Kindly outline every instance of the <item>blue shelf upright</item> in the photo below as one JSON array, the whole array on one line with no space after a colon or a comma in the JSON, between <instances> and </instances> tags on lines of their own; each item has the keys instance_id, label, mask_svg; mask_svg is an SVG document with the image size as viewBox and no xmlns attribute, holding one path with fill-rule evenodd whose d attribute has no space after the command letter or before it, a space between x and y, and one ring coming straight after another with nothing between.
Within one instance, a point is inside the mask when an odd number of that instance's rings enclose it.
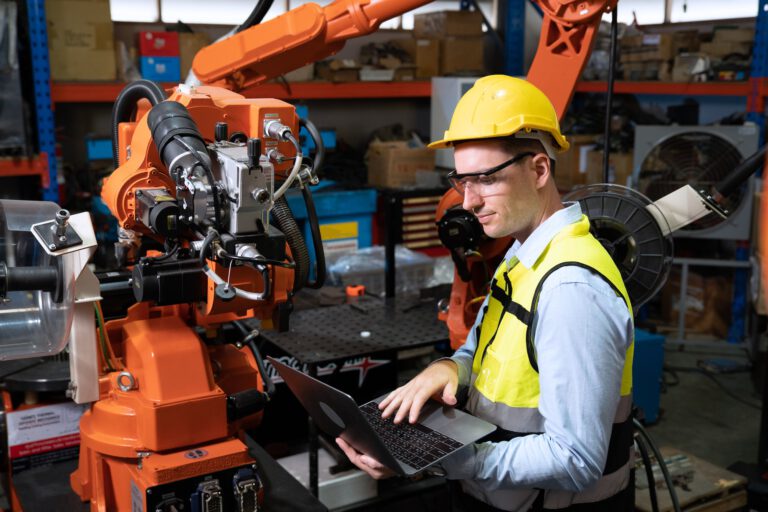
<instances>
[{"instance_id":1,"label":"blue shelf upright","mask_svg":"<svg viewBox=\"0 0 768 512\"><path fill-rule=\"evenodd\" d=\"M510 0L506 6L506 19L505 34L504 70L507 75L514 76L524 76L525 15L527 0Z\"/></svg>"},{"instance_id":2,"label":"blue shelf upright","mask_svg":"<svg viewBox=\"0 0 768 512\"><path fill-rule=\"evenodd\" d=\"M765 105L762 96L762 84L768 76L768 0L758 0L758 11L756 19L755 32L755 38L753 48L753 53L750 76L751 90L748 102L748 110L747 119L755 123L760 126L761 134L761 141L765 141Z\"/></svg>"},{"instance_id":3,"label":"blue shelf upright","mask_svg":"<svg viewBox=\"0 0 768 512\"><path fill-rule=\"evenodd\" d=\"M59 202L55 147L54 120L51 101L50 86L50 69L46 19L45 10L45 0L27 0L28 25L30 37L30 43L33 75L38 144L39 152L46 154L48 159L49 181L48 186L43 189L43 199L48 201Z\"/></svg>"}]
</instances>

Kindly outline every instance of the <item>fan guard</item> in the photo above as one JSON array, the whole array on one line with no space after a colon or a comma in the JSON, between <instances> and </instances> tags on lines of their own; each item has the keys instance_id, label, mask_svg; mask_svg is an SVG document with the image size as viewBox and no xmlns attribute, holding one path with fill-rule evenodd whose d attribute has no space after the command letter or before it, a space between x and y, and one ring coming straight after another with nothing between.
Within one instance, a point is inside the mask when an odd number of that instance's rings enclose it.
<instances>
[{"instance_id":1,"label":"fan guard","mask_svg":"<svg viewBox=\"0 0 768 512\"><path fill-rule=\"evenodd\" d=\"M738 166L744 157L740 151L729 141L713 133L698 131L690 131L676 134L659 141L642 161L637 176L637 189L653 202L687 184L698 190L711 191L713 187ZM724 221L718 215L708 215L681 229L687 231L697 231L714 227ZM728 211L733 212L739 207L747 189L746 183L726 198L723 205Z\"/></svg>"},{"instance_id":2,"label":"fan guard","mask_svg":"<svg viewBox=\"0 0 768 512\"><path fill-rule=\"evenodd\" d=\"M656 294L666 281L672 264L673 246L671 237L665 236L664 232L669 232L668 226L661 227L648 208L657 208L648 198L636 191L619 185L597 184L578 189L563 197L563 201L579 201L582 211L590 220L590 231L606 249L616 264L624 281L630 300L635 312ZM663 214L658 212L657 218L664 219Z\"/></svg>"}]
</instances>

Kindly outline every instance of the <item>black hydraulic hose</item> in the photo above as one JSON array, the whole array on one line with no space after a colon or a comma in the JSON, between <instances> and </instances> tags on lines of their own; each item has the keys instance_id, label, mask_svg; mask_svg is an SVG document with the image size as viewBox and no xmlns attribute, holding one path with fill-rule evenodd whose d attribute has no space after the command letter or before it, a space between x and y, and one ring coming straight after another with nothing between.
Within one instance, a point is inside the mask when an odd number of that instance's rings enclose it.
<instances>
[{"instance_id":1,"label":"black hydraulic hose","mask_svg":"<svg viewBox=\"0 0 768 512\"><path fill-rule=\"evenodd\" d=\"M665 480L666 485L672 502L673 508L675 512L682 512L674 485L669 474L668 469L661 454L652 439L643 426L637 419L633 419L633 423L635 427L647 443L656 458Z\"/></svg>"},{"instance_id":2,"label":"black hydraulic hose","mask_svg":"<svg viewBox=\"0 0 768 512\"><path fill-rule=\"evenodd\" d=\"M137 103L141 99L147 99L154 106L166 99L165 91L156 83L149 80L142 79L133 82L127 85L119 94L114 104L112 112L112 134L113 164L116 169L119 165L119 123L130 121Z\"/></svg>"},{"instance_id":3,"label":"black hydraulic hose","mask_svg":"<svg viewBox=\"0 0 768 512\"><path fill-rule=\"evenodd\" d=\"M259 0L259 1L247 19L236 29L235 34L260 23L263 19L271 7L274 0Z\"/></svg>"},{"instance_id":4,"label":"black hydraulic hose","mask_svg":"<svg viewBox=\"0 0 768 512\"><path fill-rule=\"evenodd\" d=\"M310 121L306 119L300 118L300 126L306 128L315 143L316 151L313 161L313 170L316 175L323 164L325 156L325 148L323 143L321 134L315 125Z\"/></svg>"},{"instance_id":5,"label":"black hydraulic hose","mask_svg":"<svg viewBox=\"0 0 768 512\"><path fill-rule=\"evenodd\" d=\"M309 256L305 241L295 220L285 197L281 196L275 203L272 212L279 228L285 235L295 263L295 274L293 291L297 291L301 289L307 281L310 263Z\"/></svg>"},{"instance_id":6,"label":"black hydraulic hose","mask_svg":"<svg viewBox=\"0 0 768 512\"><path fill-rule=\"evenodd\" d=\"M649 488L649 497L652 508L652 512L659 512L658 501L655 484L655 478L653 474L653 470L649 455L648 454L648 450L642 437L638 436L635 440L641 455L646 474L646 476Z\"/></svg>"},{"instance_id":7,"label":"black hydraulic hose","mask_svg":"<svg viewBox=\"0 0 768 512\"><path fill-rule=\"evenodd\" d=\"M268 397L274 396L275 390L275 385L267 373L264 364L262 356L253 339L251 339L246 343L252 352L256 361L257 367L266 388L266 393Z\"/></svg>"},{"instance_id":8,"label":"black hydraulic hose","mask_svg":"<svg viewBox=\"0 0 768 512\"><path fill-rule=\"evenodd\" d=\"M273 382L266 371L263 358L254 340L259 336L258 330L251 330L241 321L234 321L233 323L241 332L244 336L242 343L248 346L252 352L257 365L257 368L261 376L267 390L266 392L269 397L274 396L275 386Z\"/></svg>"},{"instance_id":9,"label":"black hydraulic hose","mask_svg":"<svg viewBox=\"0 0 768 512\"><path fill-rule=\"evenodd\" d=\"M733 192L740 186L753 174L762 167L768 145L765 145L756 152L745 159L727 176L715 186L715 199L718 203Z\"/></svg>"},{"instance_id":10,"label":"black hydraulic hose","mask_svg":"<svg viewBox=\"0 0 768 512\"><path fill-rule=\"evenodd\" d=\"M315 251L316 269L316 277L314 281L308 281L306 285L308 288L317 289L321 288L324 284L326 277L326 265L321 235L317 213L311 192L308 186L302 187L302 192L307 209L308 216L308 220L312 237L313 246Z\"/></svg>"},{"instance_id":11,"label":"black hydraulic hose","mask_svg":"<svg viewBox=\"0 0 768 512\"><path fill-rule=\"evenodd\" d=\"M610 147L611 129L612 107L615 78L615 66L617 43L617 7L615 4L612 11L610 42L609 59L608 82L606 98L606 113L604 131L604 147L603 170L603 183L609 183L609 169Z\"/></svg>"}]
</instances>

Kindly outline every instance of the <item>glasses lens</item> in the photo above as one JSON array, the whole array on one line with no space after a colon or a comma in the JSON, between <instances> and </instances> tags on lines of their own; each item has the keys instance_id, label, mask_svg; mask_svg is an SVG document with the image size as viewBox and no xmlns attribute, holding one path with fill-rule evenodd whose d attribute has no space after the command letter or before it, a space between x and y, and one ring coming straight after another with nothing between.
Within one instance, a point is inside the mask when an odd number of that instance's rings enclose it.
<instances>
[{"instance_id":1,"label":"glasses lens","mask_svg":"<svg viewBox=\"0 0 768 512\"><path fill-rule=\"evenodd\" d=\"M449 180L450 185L458 192L463 195L465 191L465 187L464 183L461 179L454 177L450 177Z\"/></svg>"}]
</instances>

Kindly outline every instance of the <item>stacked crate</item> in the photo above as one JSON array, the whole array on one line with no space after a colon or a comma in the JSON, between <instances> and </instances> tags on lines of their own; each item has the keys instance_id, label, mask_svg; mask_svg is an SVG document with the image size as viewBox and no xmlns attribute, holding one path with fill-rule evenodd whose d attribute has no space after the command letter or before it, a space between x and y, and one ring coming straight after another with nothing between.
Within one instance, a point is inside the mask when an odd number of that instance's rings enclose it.
<instances>
[{"instance_id":1,"label":"stacked crate","mask_svg":"<svg viewBox=\"0 0 768 512\"><path fill-rule=\"evenodd\" d=\"M484 43L482 14L477 11L441 11L414 15L413 39L399 39L391 42L406 51L412 58L416 67L416 78L426 78L439 75L476 75L483 74L484 66Z\"/></svg>"},{"instance_id":2,"label":"stacked crate","mask_svg":"<svg viewBox=\"0 0 768 512\"><path fill-rule=\"evenodd\" d=\"M179 48L179 38L177 32L144 31L139 33L139 39L140 71L143 78L159 82L179 82L181 78L181 62Z\"/></svg>"},{"instance_id":3,"label":"stacked crate","mask_svg":"<svg viewBox=\"0 0 768 512\"><path fill-rule=\"evenodd\" d=\"M699 39L697 31L683 31L674 33L642 34L624 36L620 43L620 61L624 79L632 81L656 80L663 81L671 81L674 61L679 54L693 52L699 50Z\"/></svg>"}]
</instances>

